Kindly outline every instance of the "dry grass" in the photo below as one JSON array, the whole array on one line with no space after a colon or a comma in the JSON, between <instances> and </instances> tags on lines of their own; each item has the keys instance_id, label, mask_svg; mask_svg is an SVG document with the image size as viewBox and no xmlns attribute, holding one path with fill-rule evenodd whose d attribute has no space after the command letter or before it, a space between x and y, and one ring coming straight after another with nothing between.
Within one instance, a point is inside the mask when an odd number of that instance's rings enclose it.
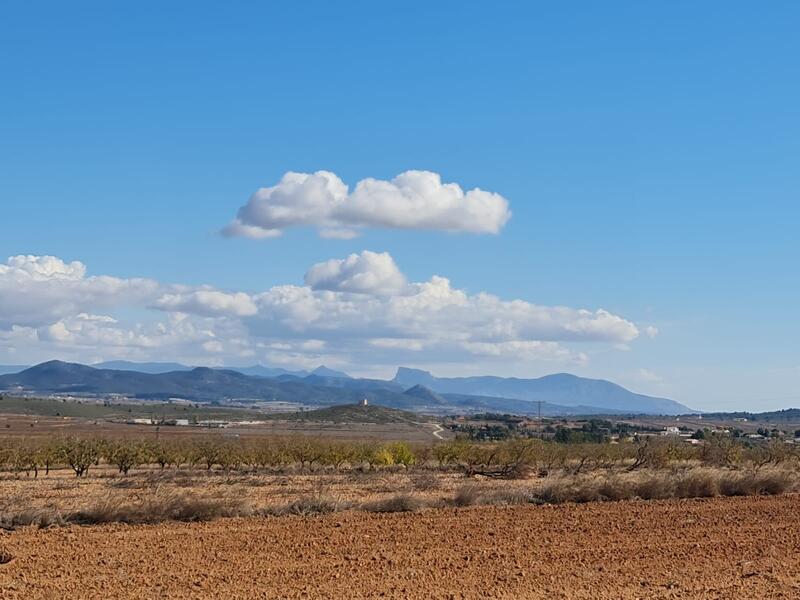
<instances>
[{"instance_id":1,"label":"dry grass","mask_svg":"<svg viewBox=\"0 0 800 600\"><path fill-rule=\"evenodd\" d=\"M222 517L249 516L255 513L245 501L232 496L222 497L208 497L185 491L157 489L152 493L140 498L134 499L111 492L94 499L86 506L77 510L64 512L53 506L34 508L29 508L20 502L15 502L4 506L0 519L0 528L11 529L27 526L35 526L41 528L71 524L82 524L87 525L107 523L150 524L166 521L207 521Z\"/></svg>"},{"instance_id":2,"label":"dry grass","mask_svg":"<svg viewBox=\"0 0 800 600\"><path fill-rule=\"evenodd\" d=\"M110 478L107 485L112 488L119 489L151 489L156 486L167 485L172 487L185 488L189 488L196 487L198 483L203 478L203 472L172 469L159 470L134 473L127 475L115 475Z\"/></svg>"},{"instance_id":3,"label":"dry grass","mask_svg":"<svg viewBox=\"0 0 800 600\"><path fill-rule=\"evenodd\" d=\"M20 527L32 526L40 528L45 528L53 526L62 526L68 523L58 510L51 508L23 508L25 507L14 510L4 510L2 515L0 515L0 528L8 530L13 530Z\"/></svg>"},{"instance_id":4,"label":"dry grass","mask_svg":"<svg viewBox=\"0 0 800 600\"><path fill-rule=\"evenodd\" d=\"M214 475L194 471L152 470L125 476L110 475L110 470L102 476L90 476L77 481L67 472L55 473L37 480L0 480L0 528L12 529L24 526L50 527L72 523L87 524L117 522L136 524L166 521L204 521L220 517L247 516L315 515L354 509L372 512L406 512L441 506L509 505L642 499L657 499L778 494L800 490L800 472L788 469L731 470L719 468L697 467L680 469L645 469L629 472L598 471L577 475L565 472L527 481L511 481L477 477L467 480L457 474L426 470L411 470L395 473L382 472L284 475L266 474Z\"/></svg>"},{"instance_id":5,"label":"dry grass","mask_svg":"<svg viewBox=\"0 0 800 600\"><path fill-rule=\"evenodd\" d=\"M484 498L478 486L474 483L470 483L459 487L456 491L453 497L452 502L453 505L459 507L464 507L479 504Z\"/></svg>"},{"instance_id":6,"label":"dry grass","mask_svg":"<svg viewBox=\"0 0 800 600\"><path fill-rule=\"evenodd\" d=\"M419 497L411 494L402 493L391 497L362 504L360 508L367 512L383 513L398 512L414 512L431 505Z\"/></svg>"},{"instance_id":7,"label":"dry grass","mask_svg":"<svg viewBox=\"0 0 800 600\"><path fill-rule=\"evenodd\" d=\"M800 480L796 472L785 470L759 471L732 471L708 468L696 468L683 471L643 471L635 473L610 475L558 476L543 480L534 490L532 497L546 503L583 502L631 499L657 499L752 495L766 494L771 495L786 493L800 489Z\"/></svg>"},{"instance_id":8,"label":"dry grass","mask_svg":"<svg viewBox=\"0 0 800 600\"><path fill-rule=\"evenodd\" d=\"M759 495L776 495L793 491L800 490L800 479L795 471L777 470L762 470L744 473L730 473L720 478L718 486L721 495L728 496Z\"/></svg>"},{"instance_id":9,"label":"dry grass","mask_svg":"<svg viewBox=\"0 0 800 600\"><path fill-rule=\"evenodd\" d=\"M253 509L247 503L236 497L205 497L194 493L176 490L165 490L157 489L154 493L136 501L110 494L84 509L73 512L65 517L67 522L83 524L94 524L118 522L132 524L158 523L165 521L206 521L222 517L249 516L253 514Z\"/></svg>"}]
</instances>

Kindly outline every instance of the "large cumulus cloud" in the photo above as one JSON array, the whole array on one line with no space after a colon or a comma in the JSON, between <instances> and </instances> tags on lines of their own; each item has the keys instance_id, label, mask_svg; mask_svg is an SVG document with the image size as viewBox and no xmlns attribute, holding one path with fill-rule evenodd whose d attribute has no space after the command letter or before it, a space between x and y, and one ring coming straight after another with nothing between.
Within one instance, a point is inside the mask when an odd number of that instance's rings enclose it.
<instances>
[{"instance_id":1,"label":"large cumulus cloud","mask_svg":"<svg viewBox=\"0 0 800 600\"><path fill-rule=\"evenodd\" d=\"M426 281L409 282L389 253L364 252L311 265L302 284L275 285L257 293L220 290L210 286L192 287L149 280L87 275L87 268L80 262L68 263L53 257L19 256L0 267L0 356L31 356L30 361L58 356L81 360L117 358L239 364L245 361L300 366L324 363L342 367L403 363L412 355L416 363L441 363L470 365L497 362L523 364L545 362L580 364L587 362L586 344L614 347L631 342L641 334L636 323L605 310L539 305L523 299L504 299L486 292L472 294L453 285L447 277L434 276Z\"/></svg>"},{"instance_id":2,"label":"large cumulus cloud","mask_svg":"<svg viewBox=\"0 0 800 600\"><path fill-rule=\"evenodd\" d=\"M237 216L223 231L224 235L255 238L277 237L288 227L303 226L317 227L322 237L350 239L362 228L382 228L428 230L482 234L497 234L511 216L507 200L498 194L476 188L465 192L457 183L443 183L439 174L413 170L402 173L389 181L370 178L359 181L351 192L346 184L333 172L319 171L312 174L287 172L276 186L258 189L239 210Z\"/></svg>"},{"instance_id":3,"label":"large cumulus cloud","mask_svg":"<svg viewBox=\"0 0 800 600\"><path fill-rule=\"evenodd\" d=\"M9 258L5 265L0 264L0 328L9 328L14 325L39 326L66 316L72 316L82 312L90 312L99 308L129 304L135 305L147 300L157 292L159 284L152 280L140 278L128 279L106 276L86 276L86 266L79 261L67 262L52 256L19 255Z\"/></svg>"}]
</instances>

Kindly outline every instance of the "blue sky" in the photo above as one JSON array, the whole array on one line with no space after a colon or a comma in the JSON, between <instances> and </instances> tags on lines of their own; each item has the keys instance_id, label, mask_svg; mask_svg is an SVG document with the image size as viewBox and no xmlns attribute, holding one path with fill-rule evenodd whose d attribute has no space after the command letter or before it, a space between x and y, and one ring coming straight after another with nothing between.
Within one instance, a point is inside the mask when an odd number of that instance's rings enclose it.
<instances>
[{"instance_id":1,"label":"blue sky","mask_svg":"<svg viewBox=\"0 0 800 600\"><path fill-rule=\"evenodd\" d=\"M798 188L800 145L800 7L795 3L693 2L539 3L184 3L30 2L4 6L0 23L0 220L0 261L15 255L52 256L85 264L88 277L147 278L161 287L138 292L137 300L40 281L29 288L0 285L0 363L25 363L55 357L80 360L126 357L224 364L321 362L366 375L389 375L397 363L429 368L436 373L535 376L558 370L611 379L638 391L672 397L699 409L767 409L800 404ZM323 334L243 309L231 313L165 309L164 295L192 294L201 286L254 297L277 286L302 286L310 266L366 251L388 254L409 285L445 276L453 289L541 306L605 311L636 326L638 333L581 337L527 330L502 340L472 339L468 351L450 338L426 339L424 349L392 351L397 324L370 319L375 335L347 323ZM497 234L360 226L358 237L346 240L320 239L314 227L292 227L271 239L224 238L219 233L258 188L276 186L286 171L312 173L330 170L352 189L364 178L388 180L408 170L430 170L467 191L478 187L507 199L512 216ZM14 321L15 302L29 304L26 292L52 302L35 315ZM113 317L118 323L89 331L74 320L77 314ZM165 319L170 341L154 342L142 332ZM508 318L512 329L525 328L505 313L463 327L487 327ZM209 352L193 353L200 331L213 331ZM395 311L384 289L369 311ZM456 313L431 328L460 329ZM359 350L381 339L375 362ZM191 334L177 332L194 318Z\"/></svg>"}]
</instances>

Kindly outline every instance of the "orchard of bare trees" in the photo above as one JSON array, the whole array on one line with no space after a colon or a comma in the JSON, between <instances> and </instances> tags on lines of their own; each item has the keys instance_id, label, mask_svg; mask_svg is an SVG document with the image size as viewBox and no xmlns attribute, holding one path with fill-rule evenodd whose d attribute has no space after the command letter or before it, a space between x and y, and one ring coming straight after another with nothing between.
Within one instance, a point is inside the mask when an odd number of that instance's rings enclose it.
<instances>
[{"instance_id":1,"label":"orchard of bare trees","mask_svg":"<svg viewBox=\"0 0 800 600\"><path fill-rule=\"evenodd\" d=\"M459 439L428 445L395 442L330 440L307 437L276 437L242 440L207 438L155 441L74 437L44 440L0 439L0 469L22 476L35 477L48 475L52 469L71 469L77 477L83 477L94 467L101 465L112 467L123 475L137 469L196 469L254 473L292 469L304 472L381 469L390 467L446 470L497 478L514 478L534 475L543 476L556 471L577 474L600 470L624 472L647 468L660 469L681 466L709 466L732 469L786 465L797 466L800 461L800 447L777 439L751 446L727 435L709 436L698 446L656 437L646 437L625 443L596 443L562 444L534 439L514 438L497 442L478 442Z\"/></svg>"}]
</instances>

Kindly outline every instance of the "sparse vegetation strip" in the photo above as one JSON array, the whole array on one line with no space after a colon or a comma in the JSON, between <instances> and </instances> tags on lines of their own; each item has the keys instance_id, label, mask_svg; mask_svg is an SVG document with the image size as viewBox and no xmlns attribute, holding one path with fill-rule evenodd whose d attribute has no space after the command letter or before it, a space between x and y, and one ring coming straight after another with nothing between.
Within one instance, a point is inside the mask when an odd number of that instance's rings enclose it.
<instances>
[{"instance_id":1,"label":"sparse vegetation strip","mask_svg":"<svg viewBox=\"0 0 800 600\"><path fill-rule=\"evenodd\" d=\"M430 445L298 438L226 439L217 437L153 441L69 437L50 440L0 439L0 465L8 481L45 482L58 469L60 490L81 484L97 470L103 484L101 493L82 497L77 489L71 506L33 506L24 498L4 498L0 507L0 528L117 522L139 524L166 521L203 521L220 517L310 515L352 510L375 512L409 512L431 507L629 500L780 494L800 490L798 446L777 441L749 446L725 436L710 437L701 446L690 446L652 437L628 444L565 444L518 438L495 442L457 440ZM304 492L255 503L236 494L230 483L239 486L263 486L263 477L305 477L318 482L311 494ZM399 487L388 486L378 497L358 498L357 491L375 479L403 472L407 483ZM342 498L326 487L325 479L337 474L351 479L349 497ZM442 484L444 476L464 483L447 489ZM67 469L76 477L64 478Z\"/></svg>"}]
</instances>

